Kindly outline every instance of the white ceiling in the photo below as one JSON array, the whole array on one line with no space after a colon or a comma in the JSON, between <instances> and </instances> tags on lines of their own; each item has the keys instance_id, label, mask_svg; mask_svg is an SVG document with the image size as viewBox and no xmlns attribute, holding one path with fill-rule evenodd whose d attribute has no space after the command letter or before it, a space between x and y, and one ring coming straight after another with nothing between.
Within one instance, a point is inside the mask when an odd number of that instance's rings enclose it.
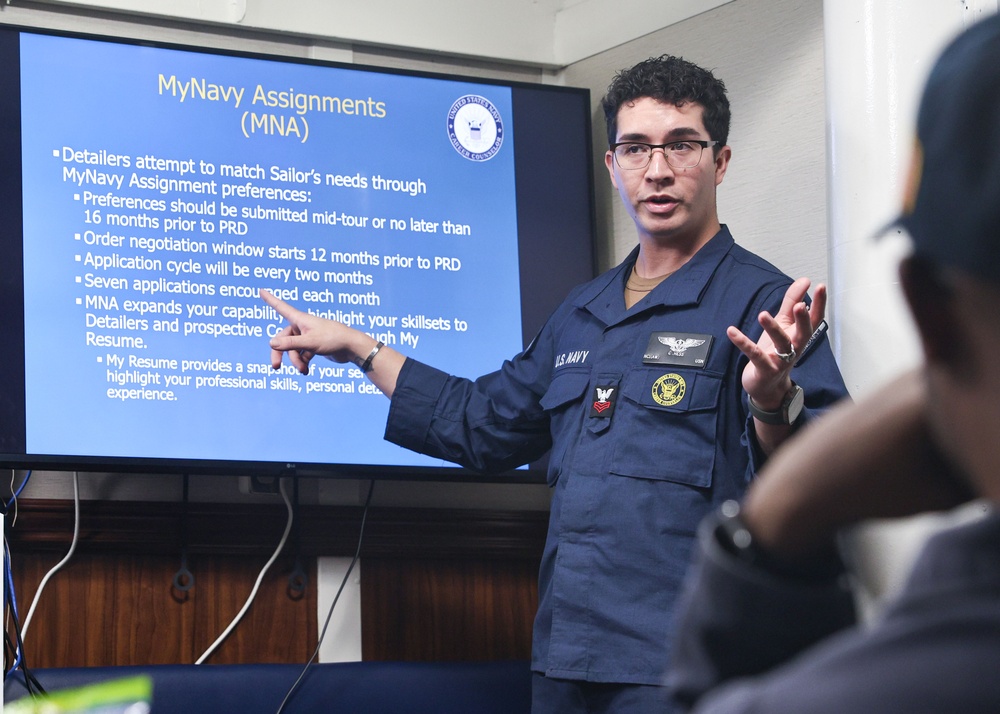
<instances>
[{"instance_id":1,"label":"white ceiling","mask_svg":"<svg viewBox=\"0 0 1000 714\"><path fill-rule=\"evenodd\" d=\"M212 24L232 25L249 29L280 32L346 44L356 43L509 61L557 69L734 0L430 0L174 0L40 0L44 2Z\"/></svg>"}]
</instances>

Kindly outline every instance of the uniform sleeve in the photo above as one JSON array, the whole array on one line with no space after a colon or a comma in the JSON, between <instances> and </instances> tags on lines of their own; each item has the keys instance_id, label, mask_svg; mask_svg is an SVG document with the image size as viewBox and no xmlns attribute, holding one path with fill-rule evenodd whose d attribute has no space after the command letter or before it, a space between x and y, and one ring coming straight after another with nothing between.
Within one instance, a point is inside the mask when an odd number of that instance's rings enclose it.
<instances>
[{"instance_id":1,"label":"uniform sleeve","mask_svg":"<svg viewBox=\"0 0 1000 714\"><path fill-rule=\"evenodd\" d=\"M456 377L409 358L404 364L391 401L385 436L387 440L409 449L483 472L504 471L538 459L550 448L549 418L539 403L551 379L550 332L548 326L525 351L513 359L505 362L501 369L475 380Z\"/></svg>"},{"instance_id":2,"label":"uniform sleeve","mask_svg":"<svg viewBox=\"0 0 1000 714\"><path fill-rule=\"evenodd\" d=\"M805 579L775 575L739 559L721 547L715 537L715 519L711 516L700 526L696 561L686 580L677 615L671 684L676 698L685 706L692 706L709 692L715 697L728 687L728 692L717 700L731 703L703 710L715 714L756 711L752 705L754 688L753 680L742 679L763 673L791 659L800 652L833 633L853 625L856 621L853 598L842 578Z\"/></svg>"},{"instance_id":3,"label":"uniform sleeve","mask_svg":"<svg viewBox=\"0 0 1000 714\"><path fill-rule=\"evenodd\" d=\"M796 432L842 399L850 398L847 388L833 354L829 329L812 347L796 364L791 373L791 379L804 389L804 408L795 426ZM749 452L749 468L748 479L753 477L762 467L767 458L757 444L753 419L749 414L748 397L744 391L742 398L746 424L743 441ZM763 331L756 322L756 317L762 309L774 314L779 310L788 283L771 291L758 308L751 312L753 319L753 331L742 330L756 341ZM746 365L745 359L741 364Z\"/></svg>"}]
</instances>

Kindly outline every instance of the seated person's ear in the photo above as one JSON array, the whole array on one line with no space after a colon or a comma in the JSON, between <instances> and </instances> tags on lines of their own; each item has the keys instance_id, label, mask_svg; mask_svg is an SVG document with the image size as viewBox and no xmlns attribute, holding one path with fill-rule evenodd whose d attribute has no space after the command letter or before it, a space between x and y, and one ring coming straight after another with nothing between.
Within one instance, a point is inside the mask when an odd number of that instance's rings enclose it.
<instances>
[{"instance_id":1,"label":"seated person's ear","mask_svg":"<svg viewBox=\"0 0 1000 714\"><path fill-rule=\"evenodd\" d=\"M942 272L928 261L912 255L901 262L899 270L903 291L918 330L927 364L958 368L970 357L968 339L956 310L954 290Z\"/></svg>"}]
</instances>

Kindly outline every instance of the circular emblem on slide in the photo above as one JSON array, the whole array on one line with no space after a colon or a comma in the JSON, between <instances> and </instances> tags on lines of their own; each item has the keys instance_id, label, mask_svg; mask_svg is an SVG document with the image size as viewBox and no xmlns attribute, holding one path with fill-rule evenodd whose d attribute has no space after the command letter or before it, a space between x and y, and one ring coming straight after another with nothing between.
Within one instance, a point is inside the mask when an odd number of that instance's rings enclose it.
<instances>
[{"instance_id":1,"label":"circular emblem on slide","mask_svg":"<svg viewBox=\"0 0 1000 714\"><path fill-rule=\"evenodd\" d=\"M478 95L465 95L456 100L449 110L447 128L451 143L458 153L471 161L486 161L493 157L499 150L503 142L504 134L502 119L496 107L487 99Z\"/></svg>"},{"instance_id":2,"label":"circular emblem on slide","mask_svg":"<svg viewBox=\"0 0 1000 714\"><path fill-rule=\"evenodd\" d=\"M669 373L660 377L654 384L652 388L652 397L654 401L663 406L674 406L684 399L686 391L686 383L682 376L675 373Z\"/></svg>"}]
</instances>

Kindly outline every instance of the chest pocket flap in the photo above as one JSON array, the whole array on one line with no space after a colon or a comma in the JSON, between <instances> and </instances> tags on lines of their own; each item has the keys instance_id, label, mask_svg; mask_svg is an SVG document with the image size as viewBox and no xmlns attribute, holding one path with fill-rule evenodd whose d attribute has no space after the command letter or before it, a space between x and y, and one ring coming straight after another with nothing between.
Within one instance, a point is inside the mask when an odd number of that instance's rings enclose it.
<instances>
[{"instance_id":1,"label":"chest pocket flap","mask_svg":"<svg viewBox=\"0 0 1000 714\"><path fill-rule=\"evenodd\" d=\"M587 389L590 377L590 370L574 369L563 369L556 373L547 390L540 400L540 405L547 411L554 411L565 405L575 402L582 401L584 393Z\"/></svg>"},{"instance_id":2,"label":"chest pocket flap","mask_svg":"<svg viewBox=\"0 0 1000 714\"><path fill-rule=\"evenodd\" d=\"M716 454L720 396L722 391L722 376L708 372L659 366L654 368L636 368L628 373L623 381L616 427L624 436L616 443L612 463L613 473L629 477L668 481L703 488L711 487Z\"/></svg>"}]
</instances>

